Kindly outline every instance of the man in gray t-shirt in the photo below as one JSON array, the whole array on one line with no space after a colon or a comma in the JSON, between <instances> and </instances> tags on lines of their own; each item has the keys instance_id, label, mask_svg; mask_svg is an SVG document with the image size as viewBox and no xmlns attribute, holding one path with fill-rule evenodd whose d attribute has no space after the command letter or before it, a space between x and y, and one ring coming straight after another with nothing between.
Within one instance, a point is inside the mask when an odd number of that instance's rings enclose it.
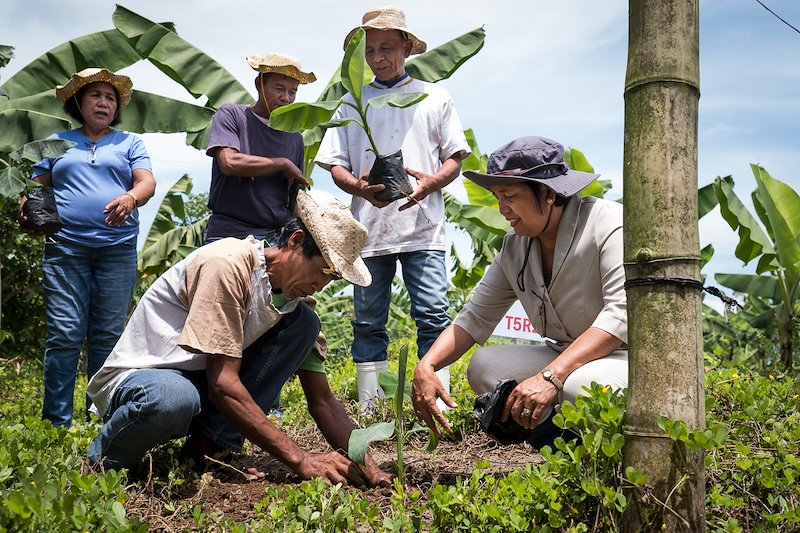
<instances>
[{"instance_id":1,"label":"man in gray t-shirt","mask_svg":"<svg viewBox=\"0 0 800 533\"><path fill-rule=\"evenodd\" d=\"M303 140L301 134L281 132L269 127L268 120L272 110L294 102L298 85L315 81L315 74L303 72L298 61L281 53L264 56L250 56L247 63L259 73L254 82L260 99L253 105L223 104L214 115L206 154L213 158L209 204L212 214L205 232L205 241L209 242L226 237L243 237L250 235L273 242L276 232L290 219L289 200L293 184L308 187L308 182L303 173Z\"/></svg>"}]
</instances>

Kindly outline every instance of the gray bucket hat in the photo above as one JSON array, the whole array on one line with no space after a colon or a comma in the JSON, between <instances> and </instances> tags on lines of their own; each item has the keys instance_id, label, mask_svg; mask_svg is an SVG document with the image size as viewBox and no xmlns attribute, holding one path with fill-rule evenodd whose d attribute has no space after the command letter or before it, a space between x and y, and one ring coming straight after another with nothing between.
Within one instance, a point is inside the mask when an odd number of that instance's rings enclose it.
<instances>
[{"instance_id":1,"label":"gray bucket hat","mask_svg":"<svg viewBox=\"0 0 800 533\"><path fill-rule=\"evenodd\" d=\"M562 144L548 138L531 136L519 138L495 150L489 157L486 173L474 171L465 171L463 175L475 183L488 189L495 185L528 182L532 181L540 183L550 188L560 195L569 196L576 194L600 176L597 174L572 170L563 161L564 149Z\"/></svg>"}]
</instances>

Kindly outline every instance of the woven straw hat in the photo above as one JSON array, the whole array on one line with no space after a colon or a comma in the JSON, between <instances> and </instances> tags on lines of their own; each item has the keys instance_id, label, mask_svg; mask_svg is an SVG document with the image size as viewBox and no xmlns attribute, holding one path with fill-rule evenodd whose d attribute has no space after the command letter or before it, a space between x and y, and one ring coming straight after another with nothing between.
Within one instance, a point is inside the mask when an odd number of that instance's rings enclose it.
<instances>
[{"instance_id":1,"label":"woven straw hat","mask_svg":"<svg viewBox=\"0 0 800 533\"><path fill-rule=\"evenodd\" d=\"M348 281L358 286L368 286L373 280L366 265L359 255L367 240L368 233L366 228L353 217L348 207L330 194L318 190L308 191L302 189L298 191L297 202L298 215L312 235L328 265Z\"/></svg>"},{"instance_id":2,"label":"woven straw hat","mask_svg":"<svg viewBox=\"0 0 800 533\"><path fill-rule=\"evenodd\" d=\"M253 55L247 57L247 62L253 69L263 73L276 73L284 75L294 79L303 84L307 84L317 80L313 72L306 73L301 70L301 66L298 60L290 56L277 53L272 53L265 56Z\"/></svg>"},{"instance_id":3,"label":"woven straw hat","mask_svg":"<svg viewBox=\"0 0 800 533\"><path fill-rule=\"evenodd\" d=\"M124 108L131 100L133 83L130 78L126 76L114 73L104 68L86 68L77 73L73 74L69 82L62 86L60 85L56 86L56 97L61 101L65 102L74 95L84 86L88 84L100 81L111 84L118 91L120 99L119 109Z\"/></svg>"},{"instance_id":4,"label":"woven straw hat","mask_svg":"<svg viewBox=\"0 0 800 533\"><path fill-rule=\"evenodd\" d=\"M353 36L359 28L369 29L390 30L394 29L404 32L412 42L411 54L419 54L425 52L427 48L426 43L415 36L406 26L406 20L404 12L399 7L387 6L368 11L362 16L362 24L349 32L344 42L343 50L346 49Z\"/></svg>"}]
</instances>

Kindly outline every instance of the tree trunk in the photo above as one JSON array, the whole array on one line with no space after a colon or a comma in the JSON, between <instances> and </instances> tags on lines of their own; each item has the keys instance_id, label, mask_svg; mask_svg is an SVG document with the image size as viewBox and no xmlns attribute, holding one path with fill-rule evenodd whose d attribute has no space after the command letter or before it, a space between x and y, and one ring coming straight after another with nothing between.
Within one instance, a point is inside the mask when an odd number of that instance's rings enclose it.
<instances>
[{"instance_id":1,"label":"tree trunk","mask_svg":"<svg viewBox=\"0 0 800 533\"><path fill-rule=\"evenodd\" d=\"M705 427L702 341L697 194L697 114L699 94L699 24L698 0L630 0L629 56L625 93L624 183L624 243L629 326L629 400L626 418L624 464L645 471L652 493L647 498L638 490L630 491L624 531L705 531L703 454L692 452L672 441L657 425L658 416L684 421L690 430Z\"/></svg>"}]
</instances>

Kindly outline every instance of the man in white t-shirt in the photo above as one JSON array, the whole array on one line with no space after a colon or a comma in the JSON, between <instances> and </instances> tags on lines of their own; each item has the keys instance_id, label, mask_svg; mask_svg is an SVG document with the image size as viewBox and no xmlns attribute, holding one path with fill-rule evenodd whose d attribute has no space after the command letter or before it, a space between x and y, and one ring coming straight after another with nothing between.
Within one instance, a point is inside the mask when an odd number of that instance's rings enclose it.
<instances>
[{"instance_id":1,"label":"man in white t-shirt","mask_svg":"<svg viewBox=\"0 0 800 533\"><path fill-rule=\"evenodd\" d=\"M359 27L366 30L366 60L376 78L363 88L363 100L390 93L427 93L427 97L416 105L404 109L388 107L368 110L368 120L378 148L383 156L400 149L414 190L407 199L390 202L381 201L374 195L385 189L383 185L368 185L367 176L376 158L362 129L356 123L327 130L315 162L330 172L337 186L354 196L351 208L356 219L369 229L369 238L361 254L374 278L370 287L354 287L355 320L352 354L358 368L359 400L364 408L373 405L371 399L383 395L378 383L378 373L386 368L388 336L386 332L392 284L399 260L402 267L403 278L411 300L411 315L417 326L418 355L422 357L442 330L449 326L444 230L444 205L441 189L458 177L462 159L470 153L461 124L450 96L443 88L411 78L405 71L405 61L410 55L424 52L427 46L406 28L404 12L394 6L366 12L362 20L362 25L352 30L345 40L345 48ZM356 112L349 106L341 105L335 118L354 117ZM443 368L438 375L449 387L449 371Z\"/></svg>"},{"instance_id":2,"label":"man in white t-shirt","mask_svg":"<svg viewBox=\"0 0 800 533\"><path fill-rule=\"evenodd\" d=\"M389 486L390 477L370 459L360 468L339 452L312 453L302 448L268 420L266 413L284 382L297 372L312 416L328 442L337 450L347 450L349 437L354 427L341 403L332 394L318 352L309 353L321 326L318 318L307 305L297 305L307 296L321 289L333 279L345 278L355 285L370 284L370 275L358 254L367 237L367 230L353 218L343 203L324 193L299 191L297 203L298 217L285 225L275 247L249 237L243 240L226 238L199 248L156 280L139 302L116 346L86 388L103 425L87 452L90 463L108 468L133 468L149 449L181 436L190 435L184 449L191 458L223 450L239 451L245 438L279 460L303 478L322 477L334 483L351 483Z\"/></svg>"}]
</instances>

